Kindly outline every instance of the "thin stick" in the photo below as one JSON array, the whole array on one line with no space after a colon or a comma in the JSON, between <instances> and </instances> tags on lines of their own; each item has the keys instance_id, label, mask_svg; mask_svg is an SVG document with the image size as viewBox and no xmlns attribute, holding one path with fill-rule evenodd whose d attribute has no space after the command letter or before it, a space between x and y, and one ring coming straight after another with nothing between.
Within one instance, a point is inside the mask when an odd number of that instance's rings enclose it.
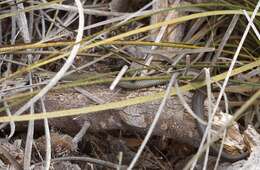
<instances>
[{"instance_id":1,"label":"thin stick","mask_svg":"<svg viewBox=\"0 0 260 170\"><path fill-rule=\"evenodd\" d=\"M44 169L47 170L50 168L51 158L51 142L50 131L49 127L48 120L47 118L44 118L44 122L45 138L45 145L46 149L45 160L45 165ZM46 110L44 102L44 97L40 99L43 113L46 113Z\"/></svg>"},{"instance_id":2,"label":"thin stick","mask_svg":"<svg viewBox=\"0 0 260 170\"><path fill-rule=\"evenodd\" d=\"M156 114L155 115L154 119L145 137L134 158L131 162L128 168L128 170L132 170L139 158L152 134L153 131L159 119L165 105L167 100L170 96L171 88L173 84L176 81L177 73L174 73L172 76L167 88L163 99Z\"/></svg>"},{"instance_id":3,"label":"thin stick","mask_svg":"<svg viewBox=\"0 0 260 170\"><path fill-rule=\"evenodd\" d=\"M206 80L207 86L208 103L208 117L209 119L207 120L213 120L212 115L212 98L211 85L210 70L206 68L204 68ZM203 170L206 170L207 169L207 165L208 161L209 151L210 147L207 147L207 148L204 161ZM208 133L207 136L207 140L208 146L211 140L211 133ZM213 121L209 121L208 124L210 130L208 131L211 132L212 124Z\"/></svg>"},{"instance_id":4,"label":"thin stick","mask_svg":"<svg viewBox=\"0 0 260 170\"><path fill-rule=\"evenodd\" d=\"M74 143L78 145L78 144L82 139L84 135L85 135L87 131L90 126L90 122L89 121L85 121L82 127L79 132L75 135L72 141Z\"/></svg>"},{"instance_id":5,"label":"thin stick","mask_svg":"<svg viewBox=\"0 0 260 170\"><path fill-rule=\"evenodd\" d=\"M127 65L124 65L120 71L119 72L115 79L113 81L109 88L110 90L114 90L116 86L119 82L123 76L127 71L128 67Z\"/></svg>"},{"instance_id":6,"label":"thin stick","mask_svg":"<svg viewBox=\"0 0 260 170\"><path fill-rule=\"evenodd\" d=\"M253 28L254 31L259 41L260 39L260 34L253 22L251 23L250 23L252 28ZM243 10L244 14L246 17L248 21L249 22L250 22L250 18L246 10Z\"/></svg>"},{"instance_id":7,"label":"thin stick","mask_svg":"<svg viewBox=\"0 0 260 170\"><path fill-rule=\"evenodd\" d=\"M27 132L25 148L24 153L23 168L25 169L29 169L31 161L32 149L33 142L34 128L34 120L30 120L28 124L28 128ZM31 43L31 37L29 31L29 25L26 17L25 12L22 12L17 15L17 20L16 20L18 25L21 30L21 34L23 38L25 43ZM28 63L31 64L33 60L33 58L32 54L28 54L27 57ZM33 115L35 111L34 108L34 103L27 108L30 108L30 114ZM31 86L32 82L32 73L30 72L28 73L29 79L29 83ZM24 9L24 7L23 3L19 3L21 4L17 4L17 8ZM30 88L30 92L33 92L33 88ZM30 51L28 48L27 51Z\"/></svg>"},{"instance_id":8,"label":"thin stick","mask_svg":"<svg viewBox=\"0 0 260 170\"><path fill-rule=\"evenodd\" d=\"M212 64L214 67L214 65L219 58L219 57L221 54L230 36L234 29L239 18L239 15L235 15L234 17L233 15L233 18L226 32L225 33L225 34L213 58Z\"/></svg>"},{"instance_id":9,"label":"thin stick","mask_svg":"<svg viewBox=\"0 0 260 170\"><path fill-rule=\"evenodd\" d=\"M97 159L84 156L80 157L72 156L73 157L68 157L56 158L51 160L52 162L65 161L83 161L91 163L93 163L107 167L116 169L120 166L118 165L107 161ZM41 163L37 163L32 166L35 166L40 165L44 163L45 162L39 162ZM126 168L126 166L121 166L121 170L127 169Z\"/></svg>"}]
</instances>

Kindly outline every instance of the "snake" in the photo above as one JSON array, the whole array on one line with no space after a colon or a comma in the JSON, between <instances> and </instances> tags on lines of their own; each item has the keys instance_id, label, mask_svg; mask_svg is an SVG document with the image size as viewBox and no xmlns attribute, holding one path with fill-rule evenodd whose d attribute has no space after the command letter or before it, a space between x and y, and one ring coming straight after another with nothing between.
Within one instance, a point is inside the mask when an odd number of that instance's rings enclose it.
<instances>
[{"instance_id":1,"label":"snake","mask_svg":"<svg viewBox=\"0 0 260 170\"><path fill-rule=\"evenodd\" d=\"M167 83L169 81L167 80L139 80L137 81L122 81L118 83L118 86L125 89L133 90L137 89L146 88L154 86L163 85Z\"/></svg>"}]
</instances>

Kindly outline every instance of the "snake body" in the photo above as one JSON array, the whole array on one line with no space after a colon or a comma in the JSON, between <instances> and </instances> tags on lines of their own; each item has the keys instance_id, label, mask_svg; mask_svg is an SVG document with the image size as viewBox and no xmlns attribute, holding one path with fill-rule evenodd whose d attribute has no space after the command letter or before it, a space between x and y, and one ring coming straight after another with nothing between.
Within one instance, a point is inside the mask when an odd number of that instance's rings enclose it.
<instances>
[{"instance_id":1,"label":"snake body","mask_svg":"<svg viewBox=\"0 0 260 170\"><path fill-rule=\"evenodd\" d=\"M206 95L201 89L195 91L193 96L192 99L192 108L196 115L197 115L201 118L203 118L204 114L204 102L207 96ZM235 162L242 159L244 159L250 154L247 152L245 152L238 155L231 155L227 153L223 150L221 154L221 158L226 161L231 162ZM198 131L200 136L202 137L206 129L206 126L201 124L201 123L197 121L196 124L197 122ZM219 150L214 144L212 147L211 145L212 154L214 155L218 155Z\"/></svg>"},{"instance_id":2,"label":"snake body","mask_svg":"<svg viewBox=\"0 0 260 170\"><path fill-rule=\"evenodd\" d=\"M140 80L136 81L122 81L118 83L118 86L125 89L129 89L133 90L135 89L146 88L158 85L163 85L167 83L169 81L165 80Z\"/></svg>"},{"instance_id":3,"label":"snake body","mask_svg":"<svg viewBox=\"0 0 260 170\"><path fill-rule=\"evenodd\" d=\"M119 87L126 89L133 90L137 89L146 88L159 85L163 85L167 83L169 81L167 80L160 80L156 79L158 80L144 80L126 81L120 81L118 84ZM76 74L72 74L67 76L66 76L62 78L63 80L72 81L76 80L85 79L89 77L89 75L87 74L80 74L74 75Z\"/></svg>"}]
</instances>

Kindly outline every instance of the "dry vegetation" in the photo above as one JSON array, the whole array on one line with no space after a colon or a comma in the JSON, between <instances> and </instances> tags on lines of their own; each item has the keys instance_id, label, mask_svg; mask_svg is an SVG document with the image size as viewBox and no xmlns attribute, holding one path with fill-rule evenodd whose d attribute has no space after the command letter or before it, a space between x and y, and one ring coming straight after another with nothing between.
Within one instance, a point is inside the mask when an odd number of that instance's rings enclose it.
<instances>
[{"instance_id":1,"label":"dry vegetation","mask_svg":"<svg viewBox=\"0 0 260 170\"><path fill-rule=\"evenodd\" d=\"M260 10L256 0L218 0L214 1L200 0L77 0L1 0L0 5L0 133L0 169L76 169L145 169L214 169L214 166L223 169L243 167L248 169L256 167L260 140L258 132L260 127L260 61L259 57L260 51ZM235 155L245 152L252 153L247 161L232 164L221 157L219 162L216 154L208 154L210 146L215 146L217 141L220 146L215 149L223 148L228 155ZM199 89L209 96L205 103L205 112L209 119L208 123L195 116L193 102L200 99L192 96ZM207 124L207 129L203 134L198 133L198 122Z\"/></svg>"}]
</instances>

